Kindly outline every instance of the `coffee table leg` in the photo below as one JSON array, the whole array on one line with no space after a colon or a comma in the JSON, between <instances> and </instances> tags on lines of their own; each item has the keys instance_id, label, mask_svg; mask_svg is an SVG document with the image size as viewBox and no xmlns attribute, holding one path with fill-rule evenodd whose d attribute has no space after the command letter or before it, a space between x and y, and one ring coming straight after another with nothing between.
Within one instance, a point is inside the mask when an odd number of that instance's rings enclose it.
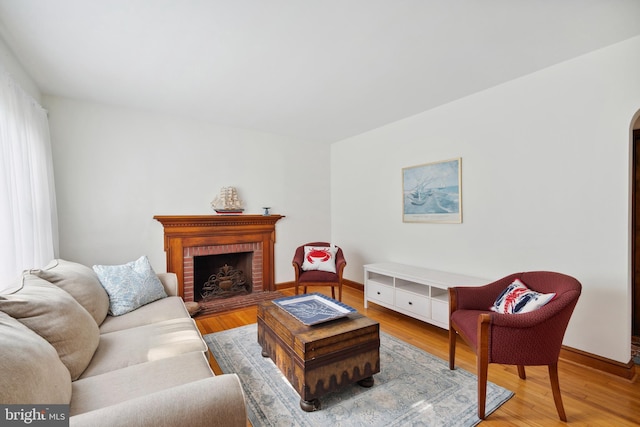
<instances>
[{"instance_id":1,"label":"coffee table leg","mask_svg":"<svg viewBox=\"0 0 640 427\"><path fill-rule=\"evenodd\" d=\"M373 386L374 384L374 380L373 376L371 376L358 381L358 383L360 386L368 388Z\"/></svg>"},{"instance_id":2,"label":"coffee table leg","mask_svg":"<svg viewBox=\"0 0 640 427\"><path fill-rule=\"evenodd\" d=\"M300 401L300 406L304 411L308 412L312 412L320 409L321 405L319 399L314 399L310 401L306 401L302 399Z\"/></svg>"},{"instance_id":3,"label":"coffee table leg","mask_svg":"<svg viewBox=\"0 0 640 427\"><path fill-rule=\"evenodd\" d=\"M265 357L269 357L269 355L266 351L262 350L261 353L262 356Z\"/></svg>"}]
</instances>

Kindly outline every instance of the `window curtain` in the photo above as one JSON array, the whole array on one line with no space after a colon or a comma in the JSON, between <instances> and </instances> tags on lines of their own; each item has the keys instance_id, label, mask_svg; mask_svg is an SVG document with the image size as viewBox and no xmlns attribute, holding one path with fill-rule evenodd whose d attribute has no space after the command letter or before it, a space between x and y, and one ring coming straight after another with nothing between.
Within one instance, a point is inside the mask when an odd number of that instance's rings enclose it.
<instances>
[{"instance_id":1,"label":"window curtain","mask_svg":"<svg viewBox=\"0 0 640 427\"><path fill-rule=\"evenodd\" d=\"M47 113L36 101L17 85L6 71L0 68L0 290L11 287L13 281L24 269L39 268L47 264L57 252L57 219L50 139Z\"/></svg>"}]
</instances>

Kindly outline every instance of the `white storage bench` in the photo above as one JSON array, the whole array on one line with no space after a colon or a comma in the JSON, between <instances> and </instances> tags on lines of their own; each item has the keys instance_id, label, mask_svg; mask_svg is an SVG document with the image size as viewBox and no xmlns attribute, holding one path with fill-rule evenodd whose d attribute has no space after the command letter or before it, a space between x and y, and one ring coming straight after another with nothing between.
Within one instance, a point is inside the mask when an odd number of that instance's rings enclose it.
<instances>
[{"instance_id":1,"label":"white storage bench","mask_svg":"<svg viewBox=\"0 0 640 427\"><path fill-rule=\"evenodd\" d=\"M401 313L443 328L448 329L449 303L448 288L456 286L481 286L492 282L486 279L396 263L376 263L364 265L364 306L366 310L369 301Z\"/></svg>"}]
</instances>

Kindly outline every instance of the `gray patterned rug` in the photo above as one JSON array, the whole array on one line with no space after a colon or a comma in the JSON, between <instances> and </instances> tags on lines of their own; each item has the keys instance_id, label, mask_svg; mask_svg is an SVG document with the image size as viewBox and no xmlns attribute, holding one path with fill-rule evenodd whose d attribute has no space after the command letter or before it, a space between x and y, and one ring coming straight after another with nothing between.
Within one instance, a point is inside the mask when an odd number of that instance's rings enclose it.
<instances>
[{"instance_id":1,"label":"gray patterned rug","mask_svg":"<svg viewBox=\"0 0 640 427\"><path fill-rule=\"evenodd\" d=\"M370 426L473 426L481 422L477 417L477 383L476 376L459 368L453 371L448 369L448 363L381 331L380 363L381 373L374 375L375 385L369 389L354 385L321 398L321 410L313 412L303 412L299 405L300 397L271 360L261 356L261 348L257 341L257 324L246 326L204 336L213 355L224 373L238 373L246 395L249 418L254 427L273 426L334 426ZM512 392L489 382L487 389L487 415L494 411L512 396Z\"/></svg>"}]
</instances>

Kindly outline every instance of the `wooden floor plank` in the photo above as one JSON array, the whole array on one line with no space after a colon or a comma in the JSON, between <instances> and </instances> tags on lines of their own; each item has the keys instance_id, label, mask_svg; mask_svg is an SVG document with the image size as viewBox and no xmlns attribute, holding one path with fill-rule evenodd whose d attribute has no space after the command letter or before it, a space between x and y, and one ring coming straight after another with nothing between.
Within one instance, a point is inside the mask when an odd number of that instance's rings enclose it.
<instances>
[{"instance_id":1,"label":"wooden floor plank","mask_svg":"<svg viewBox=\"0 0 640 427\"><path fill-rule=\"evenodd\" d=\"M580 426L640 426L640 381L633 382L569 362L560 361L559 366L560 387L569 425ZM515 392L515 396L503 405L483 422L481 426L525 426L530 427L567 426L558 419L551 391L547 367L527 367L527 379L521 381L514 366L489 364L489 381ZM364 310L362 292L345 286L343 290L343 302L379 322L383 331L424 350L444 360L448 360L448 332L442 329L373 304ZM203 335L242 326L256 322L256 308L255 306L196 319L196 323ZM459 339L456 354L456 367L464 369L475 374L475 354ZM211 368L218 374L222 373L214 360ZM286 295L293 295L293 289L282 291ZM322 288L312 290L330 295L330 291L324 292Z\"/></svg>"}]
</instances>

